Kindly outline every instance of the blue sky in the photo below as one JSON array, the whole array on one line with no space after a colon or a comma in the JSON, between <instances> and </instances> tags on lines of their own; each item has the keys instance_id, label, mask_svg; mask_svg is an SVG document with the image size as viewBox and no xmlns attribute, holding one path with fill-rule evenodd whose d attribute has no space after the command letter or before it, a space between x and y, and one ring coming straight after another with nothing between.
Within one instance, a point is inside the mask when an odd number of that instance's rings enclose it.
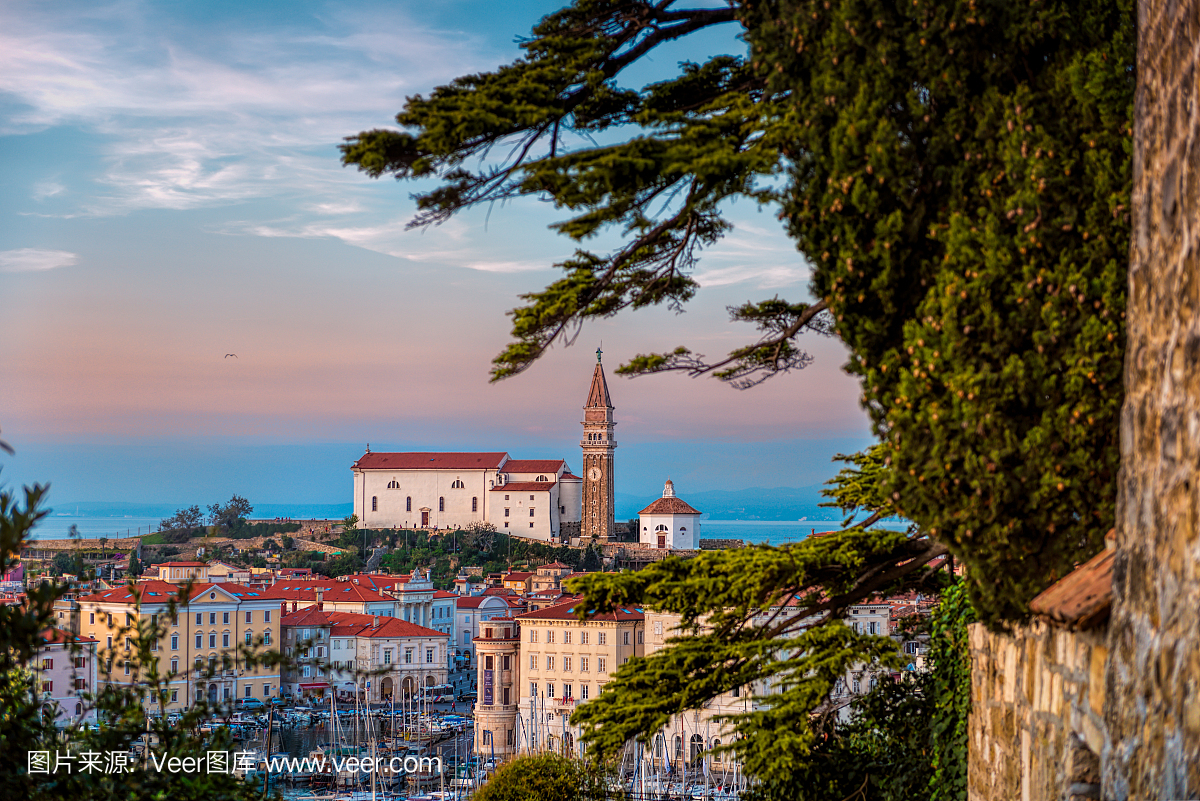
<instances>
[{"instance_id":1,"label":"blue sky","mask_svg":"<svg viewBox=\"0 0 1200 801\"><path fill-rule=\"evenodd\" d=\"M809 270L770 214L748 205L733 207L734 233L703 256L696 274L703 287L684 315L653 309L586 326L575 347L558 347L528 373L495 386L487 383L488 366L508 337L506 310L556 277L549 266L573 248L546 229L558 217L550 205L530 200L470 213L427 231L407 231L413 186L368 179L339 165L336 145L347 134L390 124L404 97L517 57L514 41L556 3L266 3L10 2L0 8L0 427L19 451L0 475L7 482L52 481L58 502L109 500L191 503L239 492L260 503L335 503L349 498L349 464L369 441L374 448L507 450L518 457L559 456L578 468L579 414L599 341L611 367L639 352L685 345L714 356L745 342L753 332L727 323L726 305L771 296L804 297ZM870 441L855 382L840 371L846 353L836 341L818 341L815 366L747 392L675 375L610 381L619 420L618 491L656 492L667 472L692 490L816 484L833 472L828 456ZM668 75L680 59L741 51L732 26L656 54L626 81L636 86Z\"/></svg>"}]
</instances>

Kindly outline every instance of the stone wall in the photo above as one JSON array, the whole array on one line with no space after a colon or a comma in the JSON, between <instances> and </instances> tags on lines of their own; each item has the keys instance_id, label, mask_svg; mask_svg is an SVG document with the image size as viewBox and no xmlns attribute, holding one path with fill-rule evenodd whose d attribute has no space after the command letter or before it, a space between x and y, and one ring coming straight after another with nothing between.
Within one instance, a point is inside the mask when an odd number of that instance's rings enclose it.
<instances>
[{"instance_id":1,"label":"stone wall","mask_svg":"<svg viewBox=\"0 0 1200 801\"><path fill-rule=\"evenodd\" d=\"M1052 801L1100 798L1098 756L1106 740L1102 713L1105 696L1104 667L1107 653L1103 631L1075 632L1037 619L1031 625L1016 628L1010 635L993 633L980 624L970 626L972 712L969 727L968 801Z\"/></svg>"},{"instance_id":2,"label":"stone wall","mask_svg":"<svg viewBox=\"0 0 1200 801\"><path fill-rule=\"evenodd\" d=\"M719 550L739 548L744 547L744 541L740 539L700 539L699 544L700 550Z\"/></svg>"},{"instance_id":3,"label":"stone wall","mask_svg":"<svg viewBox=\"0 0 1200 801\"><path fill-rule=\"evenodd\" d=\"M1122 469L1119 488L1112 613L1109 631L1108 703L1105 713L1109 737L1103 756L1104 797L1118 799L1200 798L1200 575L1200 470L1200 152L1196 73L1200 58L1200 0L1140 0L1133 170L1133 243L1130 268L1125 376L1126 397L1121 425Z\"/></svg>"}]
</instances>

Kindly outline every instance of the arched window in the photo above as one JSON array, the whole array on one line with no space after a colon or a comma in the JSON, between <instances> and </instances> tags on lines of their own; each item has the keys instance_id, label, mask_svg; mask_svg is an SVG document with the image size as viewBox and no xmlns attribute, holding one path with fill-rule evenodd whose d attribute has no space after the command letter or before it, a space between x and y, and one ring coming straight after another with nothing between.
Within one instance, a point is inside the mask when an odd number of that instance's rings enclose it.
<instances>
[{"instance_id":1,"label":"arched window","mask_svg":"<svg viewBox=\"0 0 1200 801\"><path fill-rule=\"evenodd\" d=\"M400 487L399 482L394 479L388 483L387 488L392 489L399 489Z\"/></svg>"},{"instance_id":2,"label":"arched window","mask_svg":"<svg viewBox=\"0 0 1200 801\"><path fill-rule=\"evenodd\" d=\"M698 734L693 734L690 739L690 756L689 761L695 762L700 756L703 750L703 740L702 736Z\"/></svg>"},{"instance_id":3,"label":"arched window","mask_svg":"<svg viewBox=\"0 0 1200 801\"><path fill-rule=\"evenodd\" d=\"M681 531L679 532L685 532L687 531L686 527L681 526L679 530Z\"/></svg>"},{"instance_id":4,"label":"arched window","mask_svg":"<svg viewBox=\"0 0 1200 801\"><path fill-rule=\"evenodd\" d=\"M478 498L473 496L472 501L472 507L471 511L474 513L478 511Z\"/></svg>"},{"instance_id":5,"label":"arched window","mask_svg":"<svg viewBox=\"0 0 1200 801\"><path fill-rule=\"evenodd\" d=\"M713 738L711 745L711 749L715 749L719 747L721 743L720 739ZM722 755L718 754L713 756L713 761L722 761Z\"/></svg>"},{"instance_id":6,"label":"arched window","mask_svg":"<svg viewBox=\"0 0 1200 801\"><path fill-rule=\"evenodd\" d=\"M451 488L456 489L461 489L465 487L464 483L461 480L457 479L452 483Z\"/></svg>"},{"instance_id":7,"label":"arched window","mask_svg":"<svg viewBox=\"0 0 1200 801\"><path fill-rule=\"evenodd\" d=\"M373 496L372 499L372 509L371 509L373 512L377 511L377 496Z\"/></svg>"},{"instance_id":8,"label":"arched window","mask_svg":"<svg viewBox=\"0 0 1200 801\"><path fill-rule=\"evenodd\" d=\"M406 499L406 511L411 512L412 510L412 500L410 495Z\"/></svg>"},{"instance_id":9,"label":"arched window","mask_svg":"<svg viewBox=\"0 0 1200 801\"><path fill-rule=\"evenodd\" d=\"M660 759L664 757L664 737L660 735L655 738L655 756Z\"/></svg>"},{"instance_id":10,"label":"arched window","mask_svg":"<svg viewBox=\"0 0 1200 801\"><path fill-rule=\"evenodd\" d=\"M669 531L669 528L665 525L661 524L657 526L656 527L655 531Z\"/></svg>"},{"instance_id":11,"label":"arched window","mask_svg":"<svg viewBox=\"0 0 1200 801\"><path fill-rule=\"evenodd\" d=\"M444 512L444 497L439 497L439 506L438 511L440 512Z\"/></svg>"},{"instance_id":12,"label":"arched window","mask_svg":"<svg viewBox=\"0 0 1200 801\"><path fill-rule=\"evenodd\" d=\"M548 480L546 476L544 475L539 475L536 479L537 482L547 482Z\"/></svg>"}]
</instances>

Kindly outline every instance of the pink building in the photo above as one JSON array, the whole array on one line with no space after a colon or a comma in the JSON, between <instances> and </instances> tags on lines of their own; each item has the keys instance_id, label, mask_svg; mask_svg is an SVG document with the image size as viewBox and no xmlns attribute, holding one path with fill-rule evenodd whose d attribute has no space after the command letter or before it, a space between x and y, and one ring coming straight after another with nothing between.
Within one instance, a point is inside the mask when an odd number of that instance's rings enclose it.
<instances>
[{"instance_id":1,"label":"pink building","mask_svg":"<svg viewBox=\"0 0 1200 801\"><path fill-rule=\"evenodd\" d=\"M95 723L95 710L79 696L85 693L95 692L97 688L97 675L96 640L90 637L75 635L61 629L51 627L41 634L42 643L29 665L34 674L36 691L44 706L52 705L57 707L56 726L65 727L80 722Z\"/></svg>"}]
</instances>

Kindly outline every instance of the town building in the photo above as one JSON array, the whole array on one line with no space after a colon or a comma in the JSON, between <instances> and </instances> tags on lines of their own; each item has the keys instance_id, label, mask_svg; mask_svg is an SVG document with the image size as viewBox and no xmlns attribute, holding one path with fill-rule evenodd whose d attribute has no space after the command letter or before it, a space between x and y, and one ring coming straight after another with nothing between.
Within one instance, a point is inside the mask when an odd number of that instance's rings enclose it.
<instances>
[{"instance_id":1,"label":"town building","mask_svg":"<svg viewBox=\"0 0 1200 801\"><path fill-rule=\"evenodd\" d=\"M562 579L573 572L572 568L558 561L536 568L535 574L532 578L530 589L535 592L543 592L549 590L558 590L561 586Z\"/></svg>"},{"instance_id":2,"label":"town building","mask_svg":"<svg viewBox=\"0 0 1200 801\"><path fill-rule=\"evenodd\" d=\"M209 581L209 566L206 562L198 561L174 561L153 565L152 568L157 568L157 580L178 584L183 584L189 581L205 582ZM146 573L153 573L149 569Z\"/></svg>"},{"instance_id":3,"label":"town building","mask_svg":"<svg viewBox=\"0 0 1200 801\"><path fill-rule=\"evenodd\" d=\"M95 692L98 685L96 639L77 635L57 627L51 627L40 634L38 647L28 665L33 675L34 687L44 712L53 714L55 725L60 728L96 721L95 709L81 698L82 694Z\"/></svg>"},{"instance_id":4,"label":"town building","mask_svg":"<svg viewBox=\"0 0 1200 801\"><path fill-rule=\"evenodd\" d=\"M701 513L675 494L673 482L668 478L664 486L663 495L639 512L639 543L657 549L680 549L699 550Z\"/></svg>"},{"instance_id":5,"label":"town building","mask_svg":"<svg viewBox=\"0 0 1200 801\"><path fill-rule=\"evenodd\" d=\"M448 675L447 658L450 635L399 618L330 611L315 605L283 617L285 654L294 658L297 664L284 675L285 688L295 696L324 696L329 692L371 703L381 703L414 696L421 687L445 684Z\"/></svg>"},{"instance_id":6,"label":"town building","mask_svg":"<svg viewBox=\"0 0 1200 801\"><path fill-rule=\"evenodd\" d=\"M515 616L516 629L505 633L508 622L502 618L484 625L483 637L475 642L478 654L477 676L481 699L487 699L487 681L492 681L492 704L482 704L483 720L475 726L475 746L478 753L550 750L568 755L579 753L579 730L568 721L576 706L597 696L620 665L644 653L644 612L637 608L620 608L578 620L574 599L551 607ZM509 674L504 675L504 656L510 657ZM516 704L505 703L504 689L510 689L508 699ZM494 656L490 675L486 657ZM520 665L510 661L515 655Z\"/></svg>"},{"instance_id":7,"label":"town building","mask_svg":"<svg viewBox=\"0 0 1200 801\"><path fill-rule=\"evenodd\" d=\"M202 698L212 703L250 697L266 700L279 694L279 668L258 664L246 664L238 646L278 650L279 602L239 584L193 583L189 596L180 598L185 589L176 583L150 580L79 597L80 636L96 639L99 664L98 689L111 685L147 688L148 666L138 664L133 642L141 630L161 633L151 644L151 652L157 652L159 669L166 676L169 695L165 710L187 708ZM174 617L168 613L171 600L178 602Z\"/></svg>"},{"instance_id":8,"label":"town building","mask_svg":"<svg viewBox=\"0 0 1200 801\"><path fill-rule=\"evenodd\" d=\"M480 624L493 618L510 615L512 607L505 596L495 595L464 596L456 599L454 646L456 662L466 669L474 666L474 651L472 645L474 638L479 636Z\"/></svg>"}]
</instances>

